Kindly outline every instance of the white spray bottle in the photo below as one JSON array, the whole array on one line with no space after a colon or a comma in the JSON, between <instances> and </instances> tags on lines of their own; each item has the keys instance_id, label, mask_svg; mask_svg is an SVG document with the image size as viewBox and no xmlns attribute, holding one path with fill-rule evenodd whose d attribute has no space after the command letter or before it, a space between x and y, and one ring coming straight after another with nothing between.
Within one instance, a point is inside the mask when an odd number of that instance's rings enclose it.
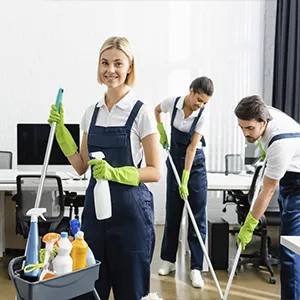
<instances>
[{"instance_id":1,"label":"white spray bottle","mask_svg":"<svg viewBox=\"0 0 300 300\"><path fill-rule=\"evenodd\" d=\"M110 192L109 184L107 180L101 179L96 179L96 183L94 187L94 199L95 213L98 220L102 220L110 218L112 215L111 197ZM104 154L102 152L98 151L99 152L93 152L89 155L93 158L101 160L105 158Z\"/></svg>"}]
</instances>

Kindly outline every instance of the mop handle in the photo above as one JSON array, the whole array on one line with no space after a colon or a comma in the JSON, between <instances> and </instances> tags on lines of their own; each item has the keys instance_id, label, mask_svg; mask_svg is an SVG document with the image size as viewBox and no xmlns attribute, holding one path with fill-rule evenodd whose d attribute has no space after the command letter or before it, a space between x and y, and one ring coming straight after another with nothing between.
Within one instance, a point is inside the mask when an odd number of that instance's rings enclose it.
<instances>
[{"instance_id":1,"label":"mop handle","mask_svg":"<svg viewBox=\"0 0 300 300\"><path fill-rule=\"evenodd\" d=\"M241 244L240 243L239 245L234 262L232 268L229 279L228 284L227 284L223 300L227 300L233 279L237 266L241 254L242 248ZM258 184L256 187L255 192L253 196L250 208L250 210L251 212L256 201L257 197L259 193L260 187L263 181L265 168L266 164L266 160L265 160L263 165L262 168L258 183Z\"/></svg>"},{"instance_id":2,"label":"mop handle","mask_svg":"<svg viewBox=\"0 0 300 300\"><path fill-rule=\"evenodd\" d=\"M223 294L218 281L212 265L206 249L201 237L198 227L192 212L191 208L187 199L184 199L187 210L192 223L197 236L206 259L215 282L221 299L223 298ZM178 186L182 185L181 184L181 181L171 155L167 147L165 147L166 150L168 155L169 161L173 170L174 175L176 179Z\"/></svg>"},{"instance_id":3,"label":"mop handle","mask_svg":"<svg viewBox=\"0 0 300 300\"><path fill-rule=\"evenodd\" d=\"M51 128L49 136L45 155L44 160L43 166L41 174L41 180L40 180L36 198L34 208L38 208L40 204L42 192L49 161L53 142L55 131L56 126L56 122L52 122ZM59 88L56 99L56 103L55 104L58 112L59 112L60 106L61 101L62 103L62 97L63 89Z\"/></svg>"}]
</instances>

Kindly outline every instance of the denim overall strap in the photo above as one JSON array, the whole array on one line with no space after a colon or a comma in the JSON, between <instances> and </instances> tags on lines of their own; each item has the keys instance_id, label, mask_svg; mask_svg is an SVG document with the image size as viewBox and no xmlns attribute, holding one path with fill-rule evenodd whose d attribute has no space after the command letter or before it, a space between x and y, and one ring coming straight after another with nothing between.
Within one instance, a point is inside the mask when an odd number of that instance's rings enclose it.
<instances>
[{"instance_id":1,"label":"denim overall strap","mask_svg":"<svg viewBox=\"0 0 300 300\"><path fill-rule=\"evenodd\" d=\"M174 106L171 119L171 126L173 126L173 123L177 112L177 108L176 106L180 98L180 96L175 99Z\"/></svg>"},{"instance_id":2,"label":"denim overall strap","mask_svg":"<svg viewBox=\"0 0 300 300\"><path fill-rule=\"evenodd\" d=\"M300 132L298 133L284 133L273 136L268 145L269 148L275 141L283 139L294 138L300 138Z\"/></svg>"},{"instance_id":3,"label":"denim overall strap","mask_svg":"<svg viewBox=\"0 0 300 300\"><path fill-rule=\"evenodd\" d=\"M96 103L94 110L91 121L90 126L91 128L91 125L95 126L99 110L99 108Z\"/></svg>"},{"instance_id":4,"label":"denim overall strap","mask_svg":"<svg viewBox=\"0 0 300 300\"><path fill-rule=\"evenodd\" d=\"M143 104L140 100L138 100L132 110L128 118L125 126L130 128L131 130L134 121L139 111Z\"/></svg>"},{"instance_id":5,"label":"denim overall strap","mask_svg":"<svg viewBox=\"0 0 300 300\"><path fill-rule=\"evenodd\" d=\"M190 136L192 137L192 136L195 131L196 126L204 110L204 108L200 109L200 110L197 117L195 118L193 123L189 132ZM206 145L206 143L203 135L201 139L202 145L204 148Z\"/></svg>"},{"instance_id":6,"label":"denim overall strap","mask_svg":"<svg viewBox=\"0 0 300 300\"><path fill-rule=\"evenodd\" d=\"M203 107L201 110L200 108L200 110L197 117L195 118L190 129L189 134L192 136L195 130L197 124L201 116L204 109Z\"/></svg>"}]
</instances>

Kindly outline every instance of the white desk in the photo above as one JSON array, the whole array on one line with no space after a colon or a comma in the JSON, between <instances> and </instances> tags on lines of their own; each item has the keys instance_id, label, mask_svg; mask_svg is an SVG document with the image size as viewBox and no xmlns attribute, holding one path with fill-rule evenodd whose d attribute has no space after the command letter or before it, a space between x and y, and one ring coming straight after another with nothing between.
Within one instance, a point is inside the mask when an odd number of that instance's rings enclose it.
<instances>
[{"instance_id":1,"label":"white desk","mask_svg":"<svg viewBox=\"0 0 300 300\"><path fill-rule=\"evenodd\" d=\"M291 250L297 254L300 255L300 236L281 236L280 241L281 244L287 248Z\"/></svg>"},{"instance_id":2,"label":"white desk","mask_svg":"<svg viewBox=\"0 0 300 300\"><path fill-rule=\"evenodd\" d=\"M246 175L236 175L230 174L226 176L222 173L207 173L208 181L208 190L211 191L236 190L248 191L251 184L252 176ZM0 191L16 191L16 175L40 174L36 172L20 172L16 170L0 170ZM63 189L75 192L83 192L85 191L89 181L87 180L79 180L69 179L67 180L62 180ZM59 176L63 172L57 172Z\"/></svg>"},{"instance_id":3,"label":"white desk","mask_svg":"<svg viewBox=\"0 0 300 300\"><path fill-rule=\"evenodd\" d=\"M0 258L2 257L5 250L5 218L4 211L5 213L4 192L6 191L11 192L15 192L17 188L16 185L16 176L18 175L41 174L37 172L22 172L15 170L0 170ZM236 175L230 174L226 176L222 173L208 173L208 190L211 191L238 190L248 191L250 188L252 177L251 175ZM79 180L70 179L66 180L62 180L63 190L68 191L82 193L86 190L89 180ZM63 178L65 177L61 171L57 173Z\"/></svg>"}]
</instances>

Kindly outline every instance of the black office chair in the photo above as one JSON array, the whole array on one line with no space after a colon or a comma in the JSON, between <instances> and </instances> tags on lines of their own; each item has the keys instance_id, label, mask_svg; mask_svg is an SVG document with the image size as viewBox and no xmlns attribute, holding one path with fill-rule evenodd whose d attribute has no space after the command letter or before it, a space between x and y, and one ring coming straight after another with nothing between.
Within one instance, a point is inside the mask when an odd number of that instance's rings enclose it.
<instances>
[{"instance_id":1,"label":"black office chair","mask_svg":"<svg viewBox=\"0 0 300 300\"><path fill-rule=\"evenodd\" d=\"M277 190L273 196L269 206L264 214L260 220L259 224L255 230L253 234L261 237L260 247L260 251L254 253L248 254L241 254L237 269L240 270L242 265L251 264L258 268L262 266L262 267L266 267L270 274L269 283L276 284L276 278L273 270L272 265L279 265L279 259L271 257L269 253L269 247L271 243L271 239L268 235L267 225L276 226L280 226L281 223L279 207L277 201L279 192L277 188ZM226 199L225 203L231 202L236 204L236 209L238 221L242 226L250 209L251 202L253 198L258 179L262 166L257 166L253 178L248 195L241 192L236 193L233 191Z\"/></svg>"},{"instance_id":2,"label":"black office chair","mask_svg":"<svg viewBox=\"0 0 300 300\"><path fill-rule=\"evenodd\" d=\"M79 209L80 207L84 207L85 197L85 195L79 195L75 192L73 192L65 191L65 206L68 207L69 207L69 219L72 220L73 218L73 209L74 211L74 217L79 220Z\"/></svg>"},{"instance_id":3,"label":"black office chair","mask_svg":"<svg viewBox=\"0 0 300 300\"><path fill-rule=\"evenodd\" d=\"M0 169L12 169L12 152L8 151L0 151Z\"/></svg>"},{"instance_id":4,"label":"black office chair","mask_svg":"<svg viewBox=\"0 0 300 300\"><path fill-rule=\"evenodd\" d=\"M64 201L65 197L63 193L61 179L59 176L51 175L47 175L45 179L39 208L46 208L46 213L44 214L46 221L40 218L38 220L39 235L42 236L49 232L56 232L58 233L69 230L69 218L64 216ZM34 207L38 189L40 180L40 175L17 175L17 193L14 197L16 204L16 233L21 234L24 238L28 238L30 223L30 217L26 215L28 210Z\"/></svg>"}]
</instances>

